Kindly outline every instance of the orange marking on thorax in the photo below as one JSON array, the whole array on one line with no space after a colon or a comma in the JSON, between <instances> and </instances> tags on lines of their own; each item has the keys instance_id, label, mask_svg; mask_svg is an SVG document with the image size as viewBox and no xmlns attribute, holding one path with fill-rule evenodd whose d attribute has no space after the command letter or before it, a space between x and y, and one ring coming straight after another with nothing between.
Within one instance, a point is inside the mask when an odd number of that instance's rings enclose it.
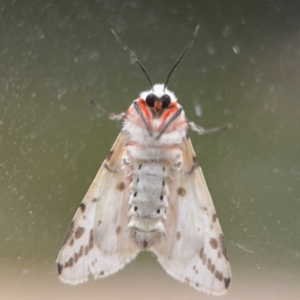
<instances>
[{"instance_id":1,"label":"orange marking on thorax","mask_svg":"<svg viewBox=\"0 0 300 300\"><path fill-rule=\"evenodd\" d=\"M178 106L177 103L171 103L169 107L169 109L168 109L163 113L162 118L163 122L164 122L172 115L178 110Z\"/></svg>"},{"instance_id":2,"label":"orange marking on thorax","mask_svg":"<svg viewBox=\"0 0 300 300\"><path fill-rule=\"evenodd\" d=\"M149 128L152 128L151 115L148 107L145 101L141 97L137 102L139 106L148 124Z\"/></svg>"}]
</instances>

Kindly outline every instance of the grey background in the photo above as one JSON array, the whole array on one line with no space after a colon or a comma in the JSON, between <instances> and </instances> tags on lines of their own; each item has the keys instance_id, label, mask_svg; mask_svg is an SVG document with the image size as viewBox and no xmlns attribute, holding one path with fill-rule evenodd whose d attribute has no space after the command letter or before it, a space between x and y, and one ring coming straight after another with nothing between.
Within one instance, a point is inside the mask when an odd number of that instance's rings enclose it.
<instances>
[{"instance_id":1,"label":"grey background","mask_svg":"<svg viewBox=\"0 0 300 300\"><path fill-rule=\"evenodd\" d=\"M64 285L57 280L55 260L72 217L121 128L120 124L110 121L87 102L91 97L109 112L123 112L148 85L143 75L116 41L110 31L112 27L136 54L145 67L154 82L163 82L175 61L191 37L196 25L200 24L199 36L170 80L169 89L175 92L189 119L207 128L231 123L233 128L221 133L200 137L191 132L193 144L213 198L224 234L233 275L232 283L224 299L279 299L300 297L299 274L300 253L299 228L300 198L299 127L300 107L299 103L300 9L298 1L207 1L10 1L0 0L0 282L1 292L6 299L79 299L86 296L92 299L164 299L169 296L178 299L205 299L206 296L174 280L163 271L152 254L145 252L118 274L106 279L74 287Z\"/></svg>"}]
</instances>

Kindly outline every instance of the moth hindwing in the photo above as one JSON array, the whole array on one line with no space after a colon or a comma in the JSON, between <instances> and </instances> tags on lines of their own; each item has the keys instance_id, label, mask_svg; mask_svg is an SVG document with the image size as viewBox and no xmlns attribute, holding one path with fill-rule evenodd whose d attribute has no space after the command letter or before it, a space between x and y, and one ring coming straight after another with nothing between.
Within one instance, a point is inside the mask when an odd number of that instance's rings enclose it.
<instances>
[{"instance_id":1,"label":"moth hindwing","mask_svg":"<svg viewBox=\"0 0 300 300\"><path fill-rule=\"evenodd\" d=\"M218 295L226 292L230 282L231 274L222 232L211 197L190 140L186 132L190 128L205 134L201 127L187 121L185 114L174 93L168 90L166 86L174 69L173 67L165 84L152 85L148 75L147 79L151 86L149 91L142 92L125 113L115 117L123 120L123 127L121 131L77 211L72 221L57 259L59 276L62 281L71 284L75 284L87 281L90 274L97 278L108 276L120 270L142 250L148 250L154 252L163 268L173 277L192 286L198 290ZM197 32L197 27L193 38L184 52L189 48ZM133 55L126 45L122 44L129 52Z\"/></svg>"}]
</instances>

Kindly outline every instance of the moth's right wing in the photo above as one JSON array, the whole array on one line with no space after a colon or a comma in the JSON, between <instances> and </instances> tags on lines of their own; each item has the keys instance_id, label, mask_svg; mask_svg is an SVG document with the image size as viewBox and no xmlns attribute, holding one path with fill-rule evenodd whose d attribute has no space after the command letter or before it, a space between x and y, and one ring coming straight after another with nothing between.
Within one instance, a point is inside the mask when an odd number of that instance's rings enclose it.
<instances>
[{"instance_id":1,"label":"moth's right wing","mask_svg":"<svg viewBox=\"0 0 300 300\"><path fill-rule=\"evenodd\" d=\"M75 284L87 281L90 273L96 278L107 276L116 272L123 267L135 257L139 250L127 231L128 217L128 201L129 197L127 172L126 172L124 136L125 134L121 131L108 156L102 165L92 184L77 211L69 228L64 242L57 259L58 270L60 279L66 283Z\"/></svg>"},{"instance_id":2,"label":"moth's right wing","mask_svg":"<svg viewBox=\"0 0 300 300\"><path fill-rule=\"evenodd\" d=\"M158 256L158 260L167 272L175 278L183 282L186 282L198 290L206 292L210 294L220 295L226 292L230 282L231 276L230 268L226 253L222 232L208 188L201 169L196 162L196 156L189 138L184 138L183 149L183 159L180 172L175 172L170 187L169 206L167 212L167 218L165 224L166 231L165 236L160 242L152 247L153 252Z\"/></svg>"}]
</instances>

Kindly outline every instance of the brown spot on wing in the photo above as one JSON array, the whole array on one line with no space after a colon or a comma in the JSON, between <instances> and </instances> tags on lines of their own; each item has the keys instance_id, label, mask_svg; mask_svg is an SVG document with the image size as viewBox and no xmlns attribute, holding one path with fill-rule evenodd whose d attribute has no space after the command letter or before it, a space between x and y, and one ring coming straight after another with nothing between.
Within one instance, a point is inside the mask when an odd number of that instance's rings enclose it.
<instances>
[{"instance_id":1,"label":"brown spot on wing","mask_svg":"<svg viewBox=\"0 0 300 300\"><path fill-rule=\"evenodd\" d=\"M72 247L74 243L74 239L72 238L70 241L70 246Z\"/></svg>"},{"instance_id":2,"label":"brown spot on wing","mask_svg":"<svg viewBox=\"0 0 300 300\"><path fill-rule=\"evenodd\" d=\"M215 223L217 219L217 216L215 212L212 217L212 222Z\"/></svg>"},{"instance_id":3,"label":"brown spot on wing","mask_svg":"<svg viewBox=\"0 0 300 300\"><path fill-rule=\"evenodd\" d=\"M77 254L76 252L74 258L75 264L77 262L79 258L83 255L83 246L81 246L80 250Z\"/></svg>"},{"instance_id":4,"label":"brown spot on wing","mask_svg":"<svg viewBox=\"0 0 300 300\"><path fill-rule=\"evenodd\" d=\"M84 210L85 212L86 207L84 203L82 203L80 204L80 208L83 214Z\"/></svg>"},{"instance_id":5,"label":"brown spot on wing","mask_svg":"<svg viewBox=\"0 0 300 300\"><path fill-rule=\"evenodd\" d=\"M73 220L70 225L69 227L63 243L64 246L69 239L73 233L74 229L74 220Z\"/></svg>"},{"instance_id":6,"label":"brown spot on wing","mask_svg":"<svg viewBox=\"0 0 300 300\"><path fill-rule=\"evenodd\" d=\"M215 238L211 238L210 240L210 244L213 249L217 249L218 245L217 240Z\"/></svg>"},{"instance_id":7,"label":"brown spot on wing","mask_svg":"<svg viewBox=\"0 0 300 300\"><path fill-rule=\"evenodd\" d=\"M181 237L181 233L178 231L176 234L177 241L178 239L179 241Z\"/></svg>"},{"instance_id":8,"label":"brown spot on wing","mask_svg":"<svg viewBox=\"0 0 300 300\"><path fill-rule=\"evenodd\" d=\"M180 196L184 197L186 195L186 191L183 187L179 187L177 190L177 194Z\"/></svg>"},{"instance_id":9,"label":"brown spot on wing","mask_svg":"<svg viewBox=\"0 0 300 300\"><path fill-rule=\"evenodd\" d=\"M89 240L89 244L85 246L85 255L87 255L91 249L92 249L94 244L93 239L93 229L91 229L90 232Z\"/></svg>"},{"instance_id":10,"label":"brown spot on wing","mask_svg":"<svg viewBox=\"0 0 300 300\"><path fill-rule=\"evenodd\" d=\"M123 182L122 182L118 183L118 185L116 187L117 190L122 191L125 189L125 183Z\"/></svg>"},{"instance_id":11,"label":"brown spot on wing","mask_svg":"<svg viewBox=\"0 0 300 300\"><path fill-rule=\"evenodd\" d=\"M227 289L230 283L231 279L230 277L228 278L224 278L224 282L226 289Z\"/></svg>"},{"instance_id":12,"label":"brown spot on wing","mask_svg":"<svg viewBox=\"0 0 300 300\"><path fill-rule=\"evenodd\" d=\"M110 151L107 156L106 158L108 162L109 161L114 152L114 150L110 150Z\"/></svg>"},{"instance_id":13,"label":"brown spot on wing","mask_svg":"<svg viewBox=\"0 0 300 300\"><path fill-rule=\"evenodd\" d=\"M199 253L199 256L202 261L202 262L205 266L206 262L206 254L204 252L204 247L202 247Z\"/></svg>"},{"instance_id":14,"label":"brown spot on wing","mask_svg":"<svg viewBox=\"0 0 300 300\"><path fill-rule=\"evenodd\" d=\"M100 219L98 222L98 226L100 226L102 222Z\"/></svg>"},{"instance_id":15,"label":"brown spot on wing","mask_svg":"<svg viewBox=\"0 0 300 300\"><path fill-rule=\"evenodd\" d=\"M224 280L223 279L223 276L221 272L217 271L215 273L215 277L220 281Z\"/></svg>"},{"instance_id":16,"label":"brown spot on wing","mask_svg":"<svg viewBox=\"0 0 300 300\"><path fill-rule=\"evenodd\" d=\"M68 267L72 267L73 265L74 260L72 256L67 262L66 262L64 267L67 268Z\"/></svg>"},{"instance_id":17,"label":"brown spot on wing","mask_svg":"<svg viewBox=\"0 0 300 300\"><path fill-rule=\"evenodd\" d=\"M103 271L102 271L98 274L101 276L102 276L106 273Z\"/></svg>"},{"instance_id":18,"label":"brown spot on wing","mask_svg":"<svg viewBox=\"0 0 300 300\"><path fill-rule=\"evenodd\" d=\"M195 283L195 286L198 287L199 287L199 283Z\"/></svg>"},{"instance_id":19,"label":"brown spot on wing","mask_svg":"<svg viewBox=\"0 0 300 300\"><path fill-rule=\"evenodd\" d=\"M61 274L63 267L63 265L59 263L57 263L57 267L59 275Z\"/></svg>"},{"instance_id":20,"label":"brown spot on wing","mask_svg":"<svg viewBox=\"0 0 300 300\"><path fill-rule=\"evenodd\" d=\"M145 250L148 246L148 241L145 240L143 243L143 247Z\"/></svg>"},{"instance_id":21,"label":"brown spot on wing","mask_svg":"<svg viewBox=\"0 0 300 300\"><path fill-rule=\"evenodd\" d=\"M121 230L121 226L118 226L116 229L116 234L118 235L119 234Z\"/></svg>"},{"instance_id":22,"label":"brown spot on wing","mask_svg":"<svg viewBox=\"0 0 300 300\"><path fill-rule=\"evenodd\" d=\"M93 229L91 229L90 232L89 243L89 247L92 248L93 246Z\"/></svg>"},{"instance_id":23,"label":"brown spot on wing","mask_svg":"<svg viewBox=\"0 0 300 300\"><path fill-rule=\"evenodd\" d=\"M84 234L85 228L81 227L78 227L76 231L75 232L75 239L78 239Z\"/></svg>"},{"instance_id":24,"label":"brown spot on wing","mask_svg":"<svg viewBox=\"0 0 300 300\"><path fill-rule=\"evenodd\" d=\"M223 236L224 235L220 234L219 237L220 246L223 254L225 257L228 262L227 252L226 254L226 249Z\"/></svg>"},{"instance_id":25,"label":"brown spot on wing","mask_svg":"<svg viewBox=\"0 0 300 300\"><path fill-rule=\"evenodd\" d=\"M210 257L207 261L207 266L210 271L211 265L211 260Z\"/></svg>"}]
</instances>

